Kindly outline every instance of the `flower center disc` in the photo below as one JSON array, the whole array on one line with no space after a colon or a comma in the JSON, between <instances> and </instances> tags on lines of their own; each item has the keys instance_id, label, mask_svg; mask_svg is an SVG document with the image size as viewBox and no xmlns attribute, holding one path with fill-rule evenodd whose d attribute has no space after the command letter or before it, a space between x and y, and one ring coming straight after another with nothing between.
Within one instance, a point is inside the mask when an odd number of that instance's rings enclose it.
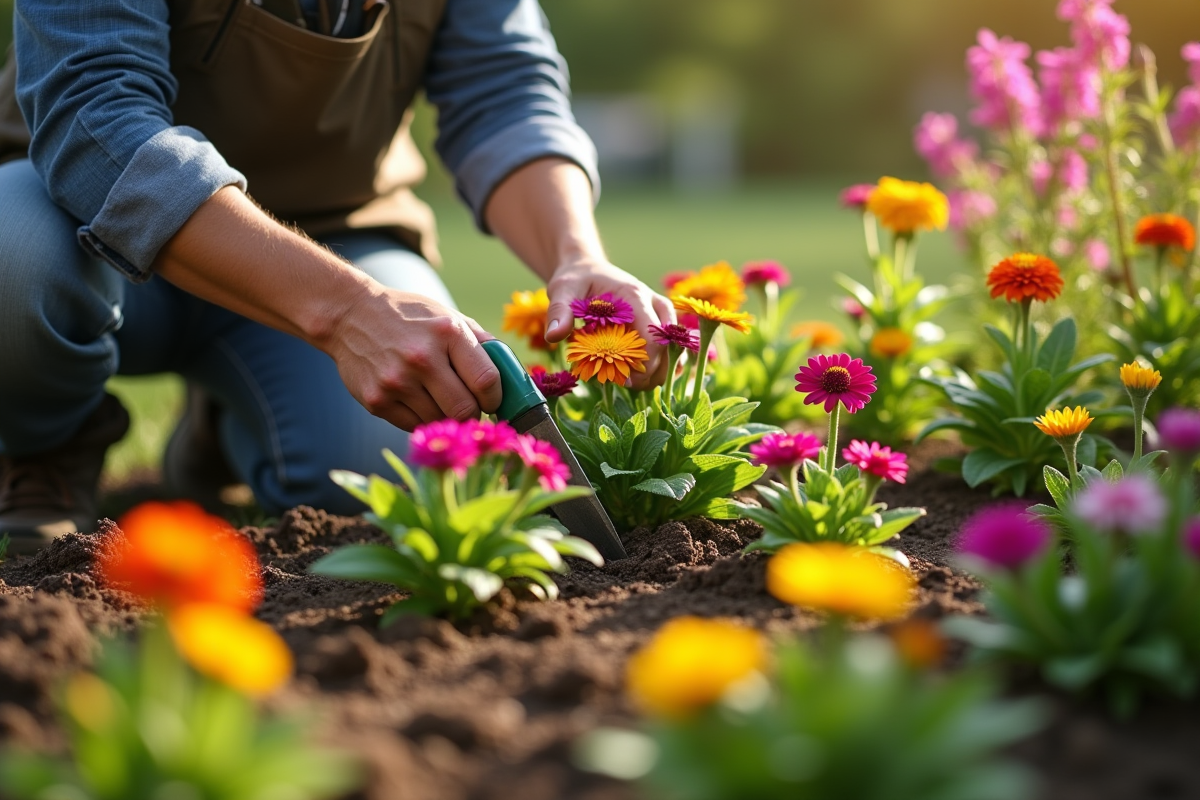
<instances>
[{"instance_id":1,"label":"flower center disc","mask_svg":"<svg viewBox=\"0 0 1200 800\"><path fill-rule=\"evenodd\" d=\"M837 394L846 392L850 388L851 380L851 374L847 368L840 366L831 366L825 370L821 377L821 387L827 394Z\"/></svg>"},{"instance_id":2,"label":"flower center disc","mask_svg":"<svg viewBox=\"0 0 1200 800\"><path fill-rule=\"evenodd\" d=\"M601 300L592 300L589 305L589 312L598 316L609 316L613 315L616 309L615 304L609 301Z\"/></svg>"}]
</instances>

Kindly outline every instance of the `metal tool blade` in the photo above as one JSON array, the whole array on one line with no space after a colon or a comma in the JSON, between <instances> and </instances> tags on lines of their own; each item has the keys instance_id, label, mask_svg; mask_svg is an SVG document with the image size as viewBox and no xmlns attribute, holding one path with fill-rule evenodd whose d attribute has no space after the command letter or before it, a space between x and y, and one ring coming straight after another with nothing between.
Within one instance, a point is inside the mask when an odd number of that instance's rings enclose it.
<instances>
[{"instance_id":1,"label":"metal tool blade","mask_svg":"<svg viewBox=\"0 0 1200 800\"><path fill-rule=\"evenodd\" d=\"M582 538L594 545L606 561L620 560L628 556L611 520L595 494L557 504L550 509L572 535ZM544 403L540 404L512 420L511 424L520 433L527 433L554 446L571 472L570 485L591 488L591 484L578 461L566 442Z\"/></svg>"}]
</instances>

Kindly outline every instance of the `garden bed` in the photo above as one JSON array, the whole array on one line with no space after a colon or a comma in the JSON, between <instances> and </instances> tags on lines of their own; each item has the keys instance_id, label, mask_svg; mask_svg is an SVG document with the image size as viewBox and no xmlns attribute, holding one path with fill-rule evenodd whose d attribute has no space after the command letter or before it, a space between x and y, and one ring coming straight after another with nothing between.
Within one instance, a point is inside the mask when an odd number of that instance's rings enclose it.
<instances>
[{"instance_id":1,"label":"garden bed","mask_svg":"<svg viewBox=\"0 0 1200 800\"><path fill-rule=\"evenodd\" d=\"M685 614L734 617L772 633L808 630L818 620L812 614L774 600L764 589L765 556L737 554L760 530L748 520L725 524L698 520L633 531L627 539L630 558L599 569L576 563L573 573L558 578L563 598L546 604L505 595L495 609L457 627L440 620L410 618L381 631L374 621L397 595L385 585L338 581L306 574L306 568L335 545L384 540L380 531L362 522L300 507L287 513L276 528L246 528L263 562L267 594L258 615L280 631L297 656L297 677L271 702L275 707L316 709L323 738L362 754L372 766L372 779L362 797L431 800L523 798L541 800L634 798L635 790L619 782L581 772L570 765L571 741L596 725L631 725L635 717L621 691L625 658L667 619ZM141 611L126 595L99 587L89 571L98 536L72 535L38 556L0 564L0 737L42 748L63 745L52 715L50 694L63 676L89 661L95 635L136 629ZM1044 798L1200 798L1200 708L1176 705L1150 706L1130 724L1115 724L1099 709L1056 701L1051 727L1018 751L1046 780ZM920 580L914 614L925 617L979 613L978 582L948 566L948 540L966 516L991 499L986 492L970 491L957 478L924 471L905 486L884 489L931 512L903 534L900 543Z\"/></svg>"}]
</instances>

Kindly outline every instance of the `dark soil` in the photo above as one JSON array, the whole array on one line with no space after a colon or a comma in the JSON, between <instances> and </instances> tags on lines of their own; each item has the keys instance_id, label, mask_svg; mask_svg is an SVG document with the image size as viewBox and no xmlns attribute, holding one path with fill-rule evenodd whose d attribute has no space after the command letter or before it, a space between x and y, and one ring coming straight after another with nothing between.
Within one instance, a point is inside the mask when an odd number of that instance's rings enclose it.
<instances>
[{"instance_id":1,"label":"dark soil","mask_svg":"<svg viewBox=\"0 0 1200 800\"><path fill-rule=\"evenodd\" d=\"M765 592L765 558L738 554L760 532L753 522L716 523L702 519L634 531L626 538L630 557L600 569L581 563L560 579L561 600L542 604L505 593L495 607L458 626L440 620L407 619L380 631L376 618L400 595L386 585L344 582L308 575L305 568L336 546L385 538L365 522L299 507L287 513L276 527L243 529L261 554L267 591L258 615L279 629L297 656L297 676L272 705L317 707L322 738L362 754L373 768L370 784L358 797L378 800L630 800L638 796L632 786L581 772L570 765L572 739L596 725L630 725L634 718L621 690L625 658L665 621L680 614L735 617L773 633L804 631L817 624L817 617L776 601ZM102 531L94 536L70 535L37 556L0 564L0 740L53 749L64 745L50 705L51 692L64 676L90 662L99 637L134 628L143 612L126 595L97 586L89 565ZM1152 706L1132 723L1116 724L1097 708L1054 699L1055 718L1048 730L1016 751L1044 776L1046 800L1128 800L1132 798L1200 798L1200 723L1196 707ZM963 519L990 499L986 493L967 491L958 477L922 471L907 487L888 487L883 497L892 504L925 505L930 512L899 539L921 581L916 615L932 618L981 612L977 582L950 566L949 543Z\"/></svg>"}]
</instances>

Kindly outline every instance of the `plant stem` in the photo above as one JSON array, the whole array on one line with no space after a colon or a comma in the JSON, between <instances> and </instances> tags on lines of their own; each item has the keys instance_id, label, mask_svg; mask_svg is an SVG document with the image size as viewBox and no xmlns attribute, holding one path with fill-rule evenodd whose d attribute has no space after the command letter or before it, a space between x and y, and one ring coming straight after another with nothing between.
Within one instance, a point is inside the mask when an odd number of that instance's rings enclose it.
<instances>
[{"instance_id":1,"label":"plant stem","mask_svg":"<svg viewBox=\"0 0 1200 800\"><path fill-rule=\"evenodd\" d=\"M864 235L866 242L866 247L869 258L873 261L878 261L880 254L880 248L878 230L878 226L874 215L864 211L863 216Z\"/></svg>"},{"instance_id":2,"label":"plant stem","mask_svg":"<svg viewBox=\"0 0 1200 800\"><path fill-rule=\"evenodd\" d=\"M610 416L615 422L616 418L615 407L613 397L613 381L601 383L602 401Z\"/></svg>"},{"instance_id":3,"label":"plant stem","mask_svg":"<svg viewBox=\"0 0 1200 800\"><path fill-rule=\"evenodd\" d=\"M765 298L764 305L764 328L773 339L778 332L778 322L777 318L779 299L779 285L772 281L768 281L764 287Z\"/></svg>"},{"instance_id":4,"label":"plant stem","mask_svg":"<svg viewBox=\"0 0 1200 800\"><path fill-rule=\"evenodd\" d=\"M800 497L798 475L801 466L797 464L791 467L789 473L789 487L793 497L797 504L801 506L802 502Z\"/></svg>"},{"instance_id":5,"label":"plant stem","mask_svg":"<svg viewBox=\"0 0 1200 800\"><path fill-rule=\"evenodd\" d=\"M1081 435L1077 434L1067 439L1058 440L1067 462L1069 482L1074 489L1078 489L1082 487L1077 464L1077 451L1078 445Z\"/></svg>"},{"instance_id":6,"label":"plant stem","mask_svg":"<svg viewBox=\"0 0 1200 800\"><path fill-rule=\"evenodd\" d=\"M1173 155L1175 151L1175 145L1166 116L1162 111L1159 103L1160 95L1157 79L1157 72L1156 59L1152 50L1145 45L1139 45L1138 50L1143 66L1143 88L1148 105L1153 111L1155 130L1164 153L1168 156Z\"/></svg>"},{"instance_id":7,"label":"plant stem","mask_svg":"<svg viewBox=\"0 0 1200 800\"><path fill-rule=\"evenodd\" d=\"M829 427L828 431L825 462L821 465L826 471L832 474L835 468L836 460L836 452L841 404L839 401L835 405L829 416Z\"/></svg>"},{"instance_id":8,"label":"plant stem","mask_svg":"<svg viewBox=\"0 0 1200 800\"><path fill-rule=\"evenodd\" d=\"M875 498L876 493L883 480L881 477L870 473L865 473L864 479L866 494L866 503L869 505L873 503Z\"/></svg>"},{"instance_id":9,"label":"plant stem","mask_svg":"<svg viewBox=\"0 0 1200 800\"><path fill-rule=\"evenodd\" d=\"M1021 351L1023 359L1022 372L1032 366L1032 339L1031 310L1032 300L1027 298L1021 302L1020 311L1020 321Z\"/></svg>"},{"instance_id":10,"label":"plant stem","mask_svg":"<svg viewBox=\"0 0 1200 800\"><path fill-rule=\"evenodd\" d=\"M693 399L698 399L702 387L708 360L707 356L710 344L719 324L710 320L700 318L700 348L697 354L697 362L692 395Z\"/></svg>"},{"instance_id":11,"label":"plant stem","mask_svg":"<svg viewBox=\"0 0 1200 800\"><path fill-rule=\"evenodd\" d=\"M675 375L683 349L677 345L671 344L667 348L668 356L668 370L666 379L664 384L663 391L668 407L674 413L674 398L673 391L674 387Z\"/></svg>"},{"instance_id":12,"label":"plant stem","mask_svg":"<svg viewBox=\"0 0 1200 800\"><path fill-rule=\"evenodd\" d=\"M1104 92L1102 117L1104 121L1104 133L1103 140L1105 166L1116 231L1118 252L1122 268L1122 275L1128 295L1136 302L1138 297L1130 259L1123 203L1120 195L1119 174L1119 166L1113 140L1113 129L1115 125L1113 104L1110 91Z\"/></svg>"},{"instance_id":13,"label":"plant stem","mask_svg":"<svg viewBox=\"0 0 1200 800\"><path fill-rule=\"evenodd\" d=\"M1148 403L1149 395L1135 396L1130 394L1133 410L1134 446L1131 464L1140 460L1143 454L1144 415Z\"/></svg>"}]
</instances>

